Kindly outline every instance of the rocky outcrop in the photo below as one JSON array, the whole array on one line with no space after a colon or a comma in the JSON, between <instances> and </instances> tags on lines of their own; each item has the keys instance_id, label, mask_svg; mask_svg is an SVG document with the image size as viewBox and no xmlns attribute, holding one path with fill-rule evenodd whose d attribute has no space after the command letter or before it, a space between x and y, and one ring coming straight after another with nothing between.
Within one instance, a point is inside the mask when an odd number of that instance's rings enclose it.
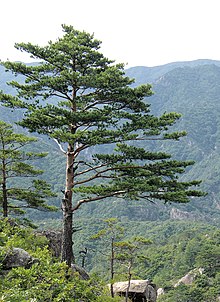
<instances>
[{"instance_id":1,"label":"rocky outcrop","mask_svg":"<svg viewBox=\"0 0 220 302\"><path fill-rule=\"evenodd\" d=\"M35 258L32 257L29 253L24 250L20 248L11 248L6 254L2 264L3 264L3 270L9 270L13 268L22 267L29 268L35 263L39 262L39 260Z\"/></svg>"},{"instance_id":2,"label":"rocky outcrop","mask_svg":"<svg viewBox=\"0 0 220 302\"><path fill-rule=\"evenodd\" d=\"M157 296L163 295L177 287L182 284L187 285L192 285L198 275L202 275L204 271L204 269L202 268L197 268L193 270L192 270L189 272L184 276L180 279L179 279L177 283L176 283L172 286L167 287L163 288L159 288L157 291Z\"/></svg>"},{"instance_id":3,"label":"rocky outcrop","mask_svg":"<svg viewBox=\"0 0 220 302\"><path fill-rule=\"evenodd\" d=\"M61 231L57 231L47 230L37 234L45 236L48 240L48 247L52 253L53 256L59 258L61 254L62 235L62 233Z\"/></svg>"},{"instance_id":4,"label":"rocky outcrop","mask_svg":"<svg viewBox=\"0 0 220 302\"><path fill-rule=\"evenodd\" d=\"M128 295L131 302L140 302L144 301L151 302L156 302L157 298L157 294L156 285L151 282L152 281L146 280L131 280L130 283ZM123 296L125 297L126 295L128 285L128 281L124 281L126 282L117 282L113 284L113 290L116 295Z\"/></svg>"},{"instance_id":5,"label":"rocky outcrop","mask_svg":"<svg viewBox=\"0 0 220 302\"><path fill-rule=\"evenodd\" d=\"M192 220L194 221L198 219L200 217L194 213L192 213L185 211L180 210L176 208L172 208L170 212L170 218L176 220Z\"/></svg>"},{"instance_id":6,"label":"rocky outcrop","mask_svg":"<svg viewBox=\"0 0 220 302\"><path fill-rule=\"evenodd\" d=\"M88 274L85 270L85 269L75 264L73 264L72 263L71 268L74 273L77 273L82 280L89 280L89 278L90 278Z\"/></svg>"},{"instance_id":7,"label":"rocky outcrop","mask_svg":"<svg viewBox=\"0 0 220 302\"><path fill-rule=\"evenodd\" d=\"M181 278L174 286L175 287L179 286L180 284L191 285L192 285L192 284L195 280L196 276L203 274L204 270L205 269L199 268L197 269L195 269L191 271Z\"/></svg>"}]
</instances>

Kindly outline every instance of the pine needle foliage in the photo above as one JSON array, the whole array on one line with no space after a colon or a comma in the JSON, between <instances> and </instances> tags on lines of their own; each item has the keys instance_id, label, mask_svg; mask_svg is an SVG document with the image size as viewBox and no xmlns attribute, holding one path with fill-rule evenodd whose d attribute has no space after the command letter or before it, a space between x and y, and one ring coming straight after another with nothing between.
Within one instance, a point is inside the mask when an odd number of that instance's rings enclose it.
<instances>
[{"instance_id":1,"label":"pine needle foliage","mask_svg":"<svg viewBox=\"0 0 220 302\"><path fill-rule=\"evenodd\" d=\"M48 154L44 153L29 152L24 148L32 143L37 141L37 138L29 137L23 134L15 133L12 126L0 120L0 183L1 187L0 192L0 203L2 208L3 216L6 217L11 214L13 215L24 214L26 209L55 210L55 207L47 205L48 198L56 195L51 190L50 186L46 181L36 178L44 172L36 168L29 163L44 157Z\"/></svg>"}]
</instances>

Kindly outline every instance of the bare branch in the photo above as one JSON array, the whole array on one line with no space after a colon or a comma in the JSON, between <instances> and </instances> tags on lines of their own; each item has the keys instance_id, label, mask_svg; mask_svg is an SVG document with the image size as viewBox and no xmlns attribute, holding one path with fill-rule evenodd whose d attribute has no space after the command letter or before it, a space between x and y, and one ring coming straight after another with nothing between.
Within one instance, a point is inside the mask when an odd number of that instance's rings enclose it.
<instances>
[{"instance_id":1,"label":"bare branch","mask_svg":"<svg viewBox=\"0 0 220 302\"><path fill-rule=\"evenodd\" d=\"M71 99L68 95L68 94L63 93L59 94L54 92L53 94L52 92L50 96L55 96L59 98L63 98L68 100L72 100Z\"/></svg>"},{"instance_id":2,"label":"bare branch","mask_svg":"<svg viewBox=\"0 0 220 302\"><path fill-rule=\"evenodd\" d=\"M76 150L71 153L72 154L74 155L74 159L78 156L80 152L88 148L90 146L88 145L82 145L78 147L77 146Z\"/></svg>"},{"instance_id":3,"label":"bare branch","mask_svg":"<svg viewBox=\"0 0 220 302\"><path fill-rule=\"evenodd\" d=\"M115 179L118 177L110 175L109 176L100 174L103 172L101 171L102 172L98 173L91 177L81 181L75 182L75 184L73 185L77 186L75 185L80 185L86 183L90 181L98 178L107 179Z\"/></svg>"},{"instance_id":4,"label":"bare branch","mask_svg":"<svg viewBox=\"0 0 220 302\"><path fill-rule=\"evenodd\" d=\"M53 140L56 142L62 152L66 155L67 153L63 148L62 146L57 139L54 138Z\"/></svg>"},{"instance_id":5,"label":"bare branch","mask_svg":"<svg viewBox=\"0 0 220 302\"><path fill-rule=\"evenodd\" d=\"M146 196L141 195L137 196L138 198L146 200L144 201L149 201L151 203L156 204L151 198L150 200L150 196Z\"/></svg>"},{"instance_id":6,"label":"bare branch","mask_svg":"<svg viewBox=\"0 0 220 302\"><path fill-rule=\"evenodd\" d=\"M97 172L96 174L86 179L81 181L75 182L75 186L76 185L82 184L88 182L97 178L114 178L114 176L110 175L111 176L106 175L102 175L102 174L107 172L116 170L120 170L120 166L119 168L112 167L108 167L110 168L107 168L101 171L96 171ZM90 171L95 171L95 170L94 169L90 169ZM84 172L85 174L85 171Z\"/></svg>"},{"instance_id":7,"label":"bare branch","mask_svg":"<svg viewBox=\"0 0 220 302\"><path fill-rule=\"evenodd\" d=\"M75 177L76 176L77 176L85 174L89 172L94 171L98 173L97 169L104 167L108 166L106 165L108 164L102 164L94 167L91 165L85 162L80 161L82 162L80 163L82 163L86 166L90 167L89 169L76 173Z\"/></svg>"}]
</instances>

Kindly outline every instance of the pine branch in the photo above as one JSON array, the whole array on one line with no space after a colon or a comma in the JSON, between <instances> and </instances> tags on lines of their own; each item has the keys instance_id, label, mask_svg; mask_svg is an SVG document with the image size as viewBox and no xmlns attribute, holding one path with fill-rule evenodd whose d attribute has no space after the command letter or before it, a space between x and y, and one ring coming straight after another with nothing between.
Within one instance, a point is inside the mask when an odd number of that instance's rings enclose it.
<instances>
[{"instance_id":1,"label":"pine branch","mask_svg":"<svg viewBox=\"0 0 220 302\"><path fill-rule=\"evenodd\" d=\"M90 147L89 145L84 144L83 146L83 143L80 147L76 147L76 148L77 149L70 153L74 155L74 159L78 158L77 157L80 153L81 152L86 149Z\"/></svg>"},{"instance_id":2,"label":"pine branch","mask_svg":"<svg viewBox=\"0 0 220 302\"><path fill-rule=\"evenodd\" d=\"M90 172L92 171L96 171L98 173L97 169L107 166L107 164L102 164L97 166L93 166L88 163L81 161L79 162L82 163L86 166L90 167L89 169L76 173L75 176L79 176Z\"/></svg>"},{"instance_id":3,"label":"pine branch","mask_svg":"<svg viewBox=\"0 0 220 302\"><path fill-rule=\"evenodd\" d=\"M72 212L77 211L75 210L79 209L82 204L100 200L110 197L118 196L119 195L124 194L127 192L122 190L122 191L113 192L105 195L93 197L88 198L79 200L76 205L72 208Z\"/></svg>"}]
</instances>

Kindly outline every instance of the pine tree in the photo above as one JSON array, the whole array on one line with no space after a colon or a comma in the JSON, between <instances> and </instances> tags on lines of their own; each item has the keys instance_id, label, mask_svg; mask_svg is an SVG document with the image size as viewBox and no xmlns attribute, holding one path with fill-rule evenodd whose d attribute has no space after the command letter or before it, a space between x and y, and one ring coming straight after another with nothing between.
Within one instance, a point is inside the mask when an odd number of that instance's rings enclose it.
<instances>
[{"instance_id":1,"label":"pine tree","mask_svg":"<svg viewBox=\"0 0 220 302\"><path fill-rule=\"evenodd\" d=\"M136 260L141 257L140 249L143 247L152 243L152 241L143 237L134 237L127 241L124 241L116 242L115 245L118 249L118 253L116 257L120 262L122 264L126 264L127 274L127 278L128 282L126 292L125 301L127 302L129 297L129 291L131 283L133 273L132 271Z\"/></svg>"},{"instance_id":2,"label":"pine tree","mask_svg":"<svg viewBox=\"0 0 220 302\"><path fill-rule=\"evenodd\" d=\"M20 214L25 213L24 209L29 208L45 210L53 210L56 208L46 204L47 198L55 195L51 190L49 184L42 180L35 178L43 173L43 171L35 168L28 162L45 157L48 154L44 153L29 152L25 151L25 147L31 143L36 141L38 139L31 137L29 137L23 134L14 133L12 126L0 120L0 182L1 186L0 193L0 202L2 205L3 217L8 217L9 213ZM33 178L30 182L26 178Z\"/></svg>"},{"instance_id":3,"label":"pine tree","mask_svg":"<svg viewBox=\"0 0 220 302\"><path fill-rule=\"evenodd\" d=\"M102 242L102 248L104 247L103 246L107 245L107 250L109 250L105 256L107 257L107 260L110 259L110 266L109 264L110 270L110 288L111 296L114 297L114 292L113 285L115 273L115 262L116 258L115 253L115 248L119 240L124 234L124 228L119 225L118 224L118 220L115 218L109 218L102 221L105 222L105 227L99 230L98 233L95 234L90 238L95 240L105 238ZM104 254L103 252L102 250L102 254Z\"/></svg>"},{"instance_id":4,"label":"pine tree","mask_svg":"<svg viewBox=\"0 0 220 302\"><path fill-rule=\"evenodd\" d=\"M163 139L179 139L185 132L168 133L168 129L180 118L180 114L174 113L165 113L159 117L152 116L144 98L152 95L151 85L147 84L133 88L131 84L135 81L125 76L124 64L116 64L107 58L99 51L101 42L95 39L93 35L75 30L72 26L62 25L64 35L55 42L50 41L43 47L29 43L14 44L17 49L29 53L33 59L39 60L38 64L29 65L17 62L2 62L6 69L11 71L16 75L21 74L26 78L24 82L11 81L11 86L17 90L17 96L5 95L2 91L0 99L3 104L12 108L22 108L26 110L25 117L19 124L31 131L46 135L54 139L66 157L66 180L64 196L62 201L63 221L63 235L62 258L70 266L74 258L72 248L73 213L86 203L105 199L109 197L122 197L128 199L162 200L166 202L188 202L191 196L200 196L204 194L192 187L199 185L199 181L182 182L178 179L178 175L184 172L186 167L194 163L190 161L184 162L170 159L170 155L163 152L154 152L146 149L148 140ZM91 160L85 159L85 153L90 154ZM137 147L139 141L143 141L142 147Z\"/></svg>"}]
</instances>

